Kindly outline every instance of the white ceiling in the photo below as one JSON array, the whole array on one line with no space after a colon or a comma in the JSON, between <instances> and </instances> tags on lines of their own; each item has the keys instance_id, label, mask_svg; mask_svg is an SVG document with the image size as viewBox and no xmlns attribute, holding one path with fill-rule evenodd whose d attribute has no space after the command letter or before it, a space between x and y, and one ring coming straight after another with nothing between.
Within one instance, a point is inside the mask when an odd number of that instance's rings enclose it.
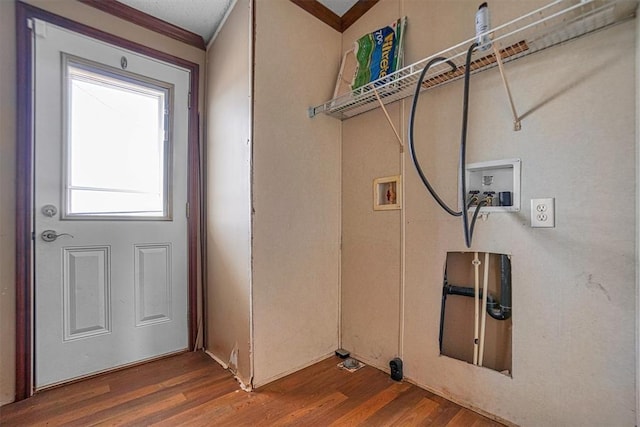
<instances>
[{"instance_id":1,"label":"white ceiling","mask_svg":"<svg viewBox=\"0 0 640 427\"><path fill-rule=\"evenodd\" d=\"M212 38L230 6L234 3L234 0L117 0L122 3L194 33L200 35L206 43ZM317 0L339 16L343 16L358 0ZM268 0L259 0L264 4L268 5Z\"/></svg>"},{"instance_id":2,"label":"white ceiling","mask_svg":"<svg viewBox=\"0 0 640 427\"><path fill-rule=\"evenodd\" d=\"M213 35L220 24L228 8L232 4L233 0L118 0L120 2L189 31L200 35L204 40L206 44Z\"/></svg>"},{"instance_id":3,"label":"white ceiling","mask_svg":"<svg viewBox=\"0 0 640 427\"><path fill-rule=\"evenodd\" d=\"M321 3L328 8L341 17L358 1L356 0L317 0Z\"/></svg>"}]
</instances>

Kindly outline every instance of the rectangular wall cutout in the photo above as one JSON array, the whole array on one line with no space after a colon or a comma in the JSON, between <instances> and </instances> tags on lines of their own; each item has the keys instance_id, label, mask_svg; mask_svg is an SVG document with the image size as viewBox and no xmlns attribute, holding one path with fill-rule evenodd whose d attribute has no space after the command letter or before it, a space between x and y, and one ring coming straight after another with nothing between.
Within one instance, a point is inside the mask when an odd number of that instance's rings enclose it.
<instances>
[{"instance_id":1,"label":"rectangular wall cutout","mask_svg":"<svg viewBox=\"0 0 640 427\"><path fill-rule=\"evenodd\" d=\"M510 376L512 372L512 336L511 259L509 255L480 252L449 252L447 256L444 274L440 332L440 354L477 365L492 369ZM483 290L485 279L488 290L485 298Z\"/></svg>"},{"instance_id":2,"label":"rectangular wall cutout","mask_svg":"<svg viewBox=\"0 0 640 427\"><path fill-rule=\"evenodd\" d=\"M172 295L171 290L171 244L135 245L135 272L136 326L143 326L171 320Z\"/></svg>"}]
</instances>

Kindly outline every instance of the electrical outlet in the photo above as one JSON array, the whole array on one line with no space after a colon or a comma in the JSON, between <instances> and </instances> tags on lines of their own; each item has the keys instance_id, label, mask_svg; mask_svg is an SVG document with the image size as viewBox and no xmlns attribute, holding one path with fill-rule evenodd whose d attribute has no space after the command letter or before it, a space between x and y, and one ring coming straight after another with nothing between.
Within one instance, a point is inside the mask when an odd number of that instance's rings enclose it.
<instances>
[{"instance_id":1,"label":"electrical outlet","mask_svg":"<svg viewBox=\"0 0 640 427\"><path fill-rule=\"evenodd\" d=\"M554 198L542 198L538 199L531 199L531 227L536 228L551 228L555 227L555 202Z\"/></svg>"}]
</instances>

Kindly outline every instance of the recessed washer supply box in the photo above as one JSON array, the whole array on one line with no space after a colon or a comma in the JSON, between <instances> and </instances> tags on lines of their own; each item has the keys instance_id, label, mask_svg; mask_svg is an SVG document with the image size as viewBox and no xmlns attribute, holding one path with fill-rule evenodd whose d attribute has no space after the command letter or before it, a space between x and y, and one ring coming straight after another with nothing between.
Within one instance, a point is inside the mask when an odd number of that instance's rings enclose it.
<instances>
[{"instance_id":1,"label":"recessed washer supply box","mask_svg":"<svg viewBox=\"0 0 640 427\"><path fill-rule=\"evenodd\" d=\"M467 164L466 169L466 187L467 195L472 191L479 191L479 195L481 200L483 199L483 193L491 191L495 193L493 206L486 206L481 208L480 213L503 212L516 212L520 211L521 201L520 192L521 170L521 159L506 159L504 160L498 160ZM497 206L500 192L511 192L511 206ZM469 211L473 212L476 206L470 206Z\"/></svg>"}]
</instances>

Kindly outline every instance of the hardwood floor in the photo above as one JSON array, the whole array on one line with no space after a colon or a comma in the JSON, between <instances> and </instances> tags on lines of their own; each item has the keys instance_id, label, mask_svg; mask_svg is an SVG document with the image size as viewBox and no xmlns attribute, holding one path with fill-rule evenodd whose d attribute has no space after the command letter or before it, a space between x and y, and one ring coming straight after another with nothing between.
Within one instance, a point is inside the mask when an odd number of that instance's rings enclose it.
<instances>
[{"instance_id":1,"label":"hardwood floor","mask_svg":"<svg viewBox=\"0 0 640 427\"><path fill-rule=\"evenodd\" d=\"M29 399L0 408L0 424L4 426L56 425L88 426L92 425L169 426L356 426L402 426L419 425L442 426L499 426L502 425L410 384L394 382L384 373L368 366L352 373L337 368L340 359L332 357L250 393L241 391L232 376L202 352L183 354L42 392Z\"/></svg>"}]
</instances>

